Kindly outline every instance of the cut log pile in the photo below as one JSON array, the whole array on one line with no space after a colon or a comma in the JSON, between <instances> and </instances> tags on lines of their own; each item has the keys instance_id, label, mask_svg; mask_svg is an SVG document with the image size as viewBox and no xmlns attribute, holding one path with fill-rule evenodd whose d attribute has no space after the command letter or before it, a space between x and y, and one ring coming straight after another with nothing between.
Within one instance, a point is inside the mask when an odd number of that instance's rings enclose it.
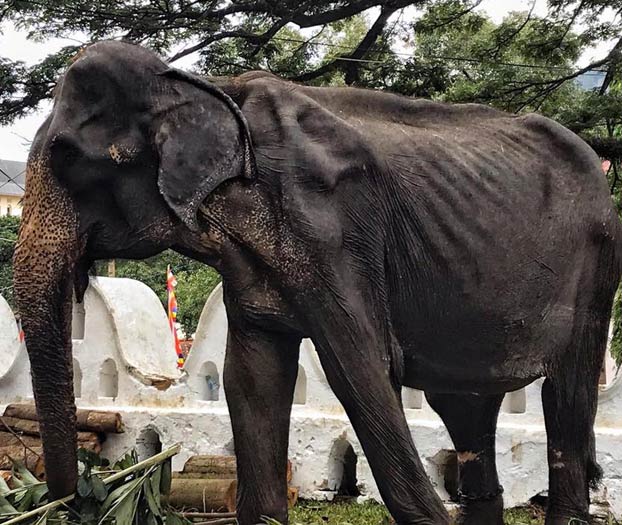
<instances>
[{"instance_id":1,"label":"cut log pile","mask_svg":"<svg viewBox=\"0 0 622 525\"><path fill-rule=\"evenodd\" d=\"M167 502L174 507L184 509L199 509L203 511L198 513L183 513L188 518L204 519L212 516L217 518L218 511L235 512L235 506L237 486L236 460L234 456L211 456L199 455L188 459L181 472L174 472L172 478L171 491ZM289 486L292 476L291 462L288 461L287 468L288 500L290 507L296 504L298 497L298 488ZM221 514L223 520L229 518Z\"/></svg>"},{"instance_id":2,"label":"cut log pile","mask_svg":"<svg viewBox=\"0 0 622 525\"><path fill-rule=\"evenodd\" d=\"M39 424L36 412L35 406L30 404L11 404L6 407L4 414L0 419L0 476L6 480L11 477L12 460L23 462L30 471L41 480L45 480L45 469ZM96 453L100 453L107 433L123 433L123 426L120 414L111 412L77 409L77 431L78 448L84 448Z\"/></svg>"}]
</instances>

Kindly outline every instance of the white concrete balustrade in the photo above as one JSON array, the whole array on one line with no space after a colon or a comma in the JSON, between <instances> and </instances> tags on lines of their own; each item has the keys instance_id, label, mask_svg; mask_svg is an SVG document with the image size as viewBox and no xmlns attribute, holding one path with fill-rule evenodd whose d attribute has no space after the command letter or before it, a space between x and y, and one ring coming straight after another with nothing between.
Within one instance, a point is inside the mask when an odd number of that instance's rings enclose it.
<instances>
[{"instance_id":1,"label":"white concrete balustrade","mask_svg":"<svg viewBox=\"0 0 622 525\"><path fill-rule=\"evenodd\" d=\"M83 305L74 305L73 326L74 384L77 406L85 408L113 409L123 415L126 433L110 436L104 445L104 454L113 459L134 446L142 458L178 442L183 444L182 452L174 459L174 468L180 469L188 457L198 454L233 454L233 442L222 379L227 330L226 315L220 286L211 294L203 310L192 349L183 372L177 369L172 337L166 315L156 295L142 283L130 279L92 278ZM293 484L299 487L302 498L331 498L338 493L380 499L371 471L344 411L329 387L312 343L306 339L302 344L292 415L289 456L293 464ZM540 397L541 380L507 396L504 401L497 431L497 462L507 507L523 503L547 488L546 442ZM448 501L455 490L456 460L451 441L441 421L427 404L422 392L405 388L402 395L405 412L414 439L429 476L444 499ZM609 383L601 393L596 428L598 458L604 472L603 485L593 499L608 501L614 514L622 514L622 381L614 377L615 369L608 364ZM5 300L0 296L0 405L33 400L28 358L23 344L19 342L14 315Z\"/></svg>"}]
</instances>

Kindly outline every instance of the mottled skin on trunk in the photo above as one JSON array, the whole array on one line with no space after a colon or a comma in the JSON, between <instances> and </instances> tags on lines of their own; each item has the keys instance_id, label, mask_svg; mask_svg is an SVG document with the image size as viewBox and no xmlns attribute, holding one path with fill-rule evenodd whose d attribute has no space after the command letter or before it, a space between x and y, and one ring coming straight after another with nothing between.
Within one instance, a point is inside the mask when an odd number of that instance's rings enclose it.
<instances>
[{"instance_id":1,"label":"mottled skin on trunk","mask_svg":"<svg viewBox=\"0 0 622 525\"><path fill-rule=\"evenodd\" d=\"M330 385L344 407L362 445L384 501L399 525L446 525L450 519L424 471L402 409L399 391L403 385L423 390L449 430L460 459L461 525L502 525L502 500L493 453L496 419L503 394L546 376L543 399L549 444L550 503L546 525L564 525L589 513L589 485L598 479L593 430L599 370L604 356L611 302L620 276L620 227L597 156L578 137L547 119L533 115L516 117L477 105L451 106L363 90L303 87L260 72L210 81L171 70L147 49L106 41L89 47L72 65L59 83L53 115L37 138L29 171L27 203L16 262L16 290L35 374L35 395L45 426L46 455L58 458L60 473L49 482L55 496L68 492L75 481L69 319L70 289L74 265L78 292L85 286L85 268L94 260L113 257L144 258L170 247L216 267L222 275L229 330L224 378L238 461L238 516L241 525L254 525L267 515L287 524L285 473L290 413L300 338L312 338Z\"/></svg>"},{"instance_id":2,"label":"mottled skin on trunk","mask_svg":"<svg viewBox=\"0 0 622 525\"><path fill-rule=\"evenodd\" d=\"M74 282L74 271L80 248L78 237L78 222L74 206L66 191L50 173L49 156L38 151L36 144L28 160L26 190L23 201L23 211L18 243L14 254L14 289L17 308L20 313L30 360L34 394L41 430L48 483L53 497L62 497L74 491L77 478L75 415L71 338L72 292Z\"/></svg>"}]
</instances>

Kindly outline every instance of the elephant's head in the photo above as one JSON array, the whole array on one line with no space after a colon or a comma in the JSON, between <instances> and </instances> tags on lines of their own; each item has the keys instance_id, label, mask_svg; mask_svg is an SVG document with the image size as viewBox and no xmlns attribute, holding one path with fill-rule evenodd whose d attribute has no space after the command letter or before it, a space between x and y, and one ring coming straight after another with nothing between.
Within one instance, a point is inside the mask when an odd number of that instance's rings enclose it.
<instances>
[{"instance_id":1,"label":"elephant's head","mask_svg":"<svg viewBox=\"0 0 622 525\"><path fill-rule=\"evenodd\" d=\"M22 224L14 260L15 295L23 326L31 364L34 394L41 426L48 482L52 495L58 498L74 491L76 480L75 406L72 386L71 325L72 289L80 301L87 284L87 270L95 259L115 257L145 258L177 243L180 235L191 235L197 228L196 210L208 195L224 181L235 177L253 178L254 160L247 125L238 107L219 88L199 78L170 69L153 54L142 48L117 42L103 42L90 46L77 57L57 86L53 111L38 133L29 156Z\"/></svg>"}]
</instances>

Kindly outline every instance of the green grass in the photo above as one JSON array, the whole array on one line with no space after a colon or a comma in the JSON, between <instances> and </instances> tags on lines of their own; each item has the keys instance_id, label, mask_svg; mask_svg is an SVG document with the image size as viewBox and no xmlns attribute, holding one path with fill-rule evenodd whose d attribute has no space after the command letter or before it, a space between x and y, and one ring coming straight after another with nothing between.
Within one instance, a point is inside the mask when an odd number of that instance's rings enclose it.
<instances>
[{"instance_id":1,"label":"green grass","mask_svg":"<svg viewBox=\"0 0 622 525\"><path fill-rule=\"evenodd\" d=\"M308 501L301 502L290 511L290 525L323 525L327 524L340 525L388 525L390 522L389 514L384 506L376 503L366 503L362 504L350 503L324 503Z\"/></svg>"},{"instance_id":2,"label":"green grass","mask_svg":"<svg viewBox=\"0 0 622 525\"><path fill-rule=\"evenodd\" d=\"M533 507L529 507L527 508L520 508L508 509L505 511L504 520L507 525L539 525L544 524L544 516L541 509Z\"/></svg>"},{"instance_id":3,"label":"green grass","mask_svg":"<svg viewBox=\"0 0 622 525\"><path fill-rule=\"evenodd\" d=\"M350 503L324 503L308 501L303 501L290 511L290 525L388 525L392 523L386 508L382 505L370 502L362 504ZM509 509L505 511L505 525L544 525L544 516L542 510L538 507L526 507ZM611 520L612 524L617 522Z\"/></svg>"}]
</instances>

